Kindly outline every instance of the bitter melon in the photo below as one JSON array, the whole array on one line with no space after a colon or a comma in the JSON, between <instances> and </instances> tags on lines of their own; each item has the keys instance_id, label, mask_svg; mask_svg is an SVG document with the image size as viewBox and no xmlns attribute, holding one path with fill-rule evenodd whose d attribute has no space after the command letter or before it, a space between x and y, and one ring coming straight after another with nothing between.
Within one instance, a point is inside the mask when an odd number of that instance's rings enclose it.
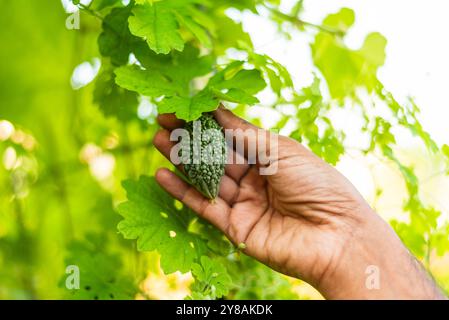
<instances>
[{"instance_id":1,"label":"bitter melon","mask_svg":"<svg viewBox=\"0 0 449 320\"><path fill-rule=\"evenodd\" d=\"M227 156L227 149L224 135L220 126L214 118L212 114L204 113L198 120L186 123L185 128L188 132L190 138L186 144L181 148L180 153L184 163L184 170L188 179L193 186L206 197L212 200L218 196L220 182L225 172L225 164Z\"/></svg>"}]
</instances>

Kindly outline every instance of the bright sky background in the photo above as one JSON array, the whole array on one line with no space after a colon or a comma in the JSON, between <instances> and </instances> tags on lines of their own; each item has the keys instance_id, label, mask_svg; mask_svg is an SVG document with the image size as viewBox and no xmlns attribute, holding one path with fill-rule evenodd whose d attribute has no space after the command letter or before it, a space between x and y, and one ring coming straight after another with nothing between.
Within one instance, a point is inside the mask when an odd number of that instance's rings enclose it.
<instances>
[{"instance_id":1,"label":"bright sky background","mask_svg":"<svg viewBox=\"0 0 449 320\"><path fill-rule=\"evenodd\" d=\"M449 117L449 104L446 94L449 89L449 38L446 33L449 29L449 0L363 0L305 0L304 20L319 24L326 15L337 11L342 7L347 6L356 12L356 21L347 38L348 45L355 48L361 45L366 34L375 31L381 32L388 39L386 64L380 70L379 77L389 89L400 99L404 99L408 96L414 97L422 109L422 122L438 143L449 143L449 129L447 124ZM257 49L265 51L289 67L295 76L298 84L305 85L310 81L312 66L305 36L295 35L296 41L287 43L274 33L274 29L260 19L246 15L243 21L246 30L251 33ZM286 7L297 2L294 0L287 0ZM310 61L308 67L304 62Z\"/></svg>"},{"instance_id":2,"label":"bright sky background","mask_svg":"<svg viewBox=\"0 0 449 320\"><path fill-rule=\"evenodd\" d=\"M342 6L347 6L354 9L356 13L356 24L348 40L355 45L359 45L365 34L372 31L378 31L385 35L388 40L386 64L379 73L380 78L390 90L400 97L413 96L422 109L422 122L425 127L439 143L449 143L449 102L447 95L449 88L449 37L447 33L449 29L449 0L363 0L336 0L332 1L320 0L309 1L305 1L307 6L306 17L311 20L319 21L323 14L323 8L336 9Z\"/></svg>"}]
</instances>

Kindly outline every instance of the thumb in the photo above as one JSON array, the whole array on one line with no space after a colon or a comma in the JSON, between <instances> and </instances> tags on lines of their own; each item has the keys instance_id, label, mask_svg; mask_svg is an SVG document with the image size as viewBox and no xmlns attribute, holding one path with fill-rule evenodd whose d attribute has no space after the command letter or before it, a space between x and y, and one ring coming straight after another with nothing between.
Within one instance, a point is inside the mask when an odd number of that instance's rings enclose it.
<instances>
[{"instance_id":1,"label":"thumb","mask_svg":"<svg viewBox=\"0 0 449 320\"><path fill-rule=\"evenodd\" d=\"M214 113L215 118L225 131L227 141L237 153L242 155L247 159L249 164L255 164L265 166L269 164L269 161L277 157L278 135L267 130L258 127L237 116L223 106L221 105Z\"/></svg>"}]
</instances>

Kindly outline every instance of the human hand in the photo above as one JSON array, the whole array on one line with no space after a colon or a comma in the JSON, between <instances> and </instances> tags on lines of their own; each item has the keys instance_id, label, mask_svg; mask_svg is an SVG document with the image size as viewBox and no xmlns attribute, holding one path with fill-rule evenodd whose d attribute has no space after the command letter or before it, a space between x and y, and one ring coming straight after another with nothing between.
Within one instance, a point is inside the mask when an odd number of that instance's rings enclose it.
<instances>
[{"instance_id":1,"label":"human hand","mask_svg":"<svg viewBox=\"0 0 449 320\"><path fill-rule=\"evenodd\" d=\"M274 140L267 132L267 145L258 146L257 153L269 154L271 165L276 165L276 172L271 175L260 175L261 164L229 164L226 168L226 173L221 182L219 196L213 204L193 188L167 169L159 169L155 178L167 191L220 229L235 244L245 243L244 252L278 271L304 280L314 286L327 298L442 298L442 295L420 266L407 251L393 231L369 206L349 181L337 171L299 143L289 138L276 135ZM170 131L183 125L172 115L162 115L157 119L163 128L155 135L154 145L168 158L175 142L170 141ZM237 117L223 107L215 112L215 117L224 129L261 130ZM370 290L365 284L367 266L375 265L380 272L380 289ZM245 146L255 143L247 136ZM237 157L241 155L230 154Z\"/></svg>"}]
</instances>

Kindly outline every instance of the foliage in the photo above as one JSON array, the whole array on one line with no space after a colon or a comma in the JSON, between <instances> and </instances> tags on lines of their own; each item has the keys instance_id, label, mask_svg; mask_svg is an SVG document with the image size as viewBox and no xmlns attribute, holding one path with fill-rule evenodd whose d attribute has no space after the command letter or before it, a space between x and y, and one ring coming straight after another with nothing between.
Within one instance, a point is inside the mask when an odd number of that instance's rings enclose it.
<instances>
[{"instance_id":1,"label":"foliage","mask_svg":"<svg viewBox=\"0 0 449 320\"><path fill-rule=\"evenodd\" d=\"M88 299L92 300L115 299L128 299L132 298L136 291L135 285L131 276L123 272L120 257L108 251L105 245L108 239L104 235L88 234L85 241L72 243L69 247L69 255L65 260L65 264L69 266L74 265L78 266L80 273L80 281L82 278L82 287L78 290L72 290L68 292L68 297L75 299ZM61 286L66 284L60 283Z\"/></svg>"},{"instance_id":2,"label":"foliage","mask_svg":"<svg viewBox=\"0 0 449 320\"><path fill-rule=\"evenodd\" d=\"M228 294L232 281L225 267L219 261L210 259L206 256L202 256L200 260L200 264L194 264L192 267L192 273L195 279L192 289L192 299L213 299L220 298Z\"/></svg>"},{"instance_id":3,"label":"foliage","mask_svg":"<svg viewBox=\"0 0 449 320\"><path fill-rule=\"evenodd\" d=\"M118 225L119 231L128 239L138 239L137 245L137 249L143 251L151 251L157 249L161 256L161 267L168 273L177 271L186 272L191 269L193 262L200 258L205 251L205 242L199 235L189 232L189 225L195 217L188 209L177 210L174 201L159 188L154 178L142 176L138 182L130 181L125 181L124 186L127 191L127 196L129 201L121 204L118 209L120 213L124 218Z\"/></svg>"},{"instance_id":4,"label":"foliage","mask_svg":"<svg viewBox=\"0 0 449 320\"><path fill-rule=\"evenodd\" d=\"M442 210L422 199L419 179L413 167L399 156L395 130L399 128L414 136L432 157L444 157L445 173L449 173L449 147L437 145L419 122L419 108L413 100L399 102L377 77L378 70L384 64L387 41L379 32L369 33L359 49L348 48L345 37L355 23L355 13L347 7L330 14L319 25L302 20L303 0L288 10L277 0L134 0L125 5L120 0L94 0L88 5L72 0L81 12L81 30L65 30L67 14L56 0L33 2L1 0L0 34L6 46L0 52L0 117L14 126L11 136L0 136L0 152L4 159L0 174L0 298L74 298L123 299L145 296L141 284L149 273L158 270L159 260L149 251L158 253L162 270L166 273L191 271L194 281L189 299L241 298L248 299L296 298L289 280L242 254L212 226L172 199L158 187L153 177L156 168L167 163L150 142L157 129L154 118L157 113L176 113L177 117L189 121L196 120L205 112L214 111L221 101L240 115L260 124L263 117L250 118L247 111L255 104L277 114L279 121L272 129L293 128L289 135L307 146L319 156L335 166L349 151L345 131L334 123L332 114L335 110L358 114L362 122L359 133L367 142L360 154L376 156L401 172L408 194L403 206L404 218L392 221L393 226L410 249L430 267L430 253L445 254L448 250L449 226L441 222ZM309 34L311 56L316 71L311 84L303 88L295 87L293 72L265 53L255 49L250 36L235 18L239 11L266 19L278 27L279 35L293 41L296 33ZM93 67L96 58L101 60L101 68L93 81L76 90L69 85L73 70L85 63ZM81 268L81 290L70 293L65 287L65 268L70 263ZM261 93L276 97L268 106Z\"/></svg>"}]
</instances>

